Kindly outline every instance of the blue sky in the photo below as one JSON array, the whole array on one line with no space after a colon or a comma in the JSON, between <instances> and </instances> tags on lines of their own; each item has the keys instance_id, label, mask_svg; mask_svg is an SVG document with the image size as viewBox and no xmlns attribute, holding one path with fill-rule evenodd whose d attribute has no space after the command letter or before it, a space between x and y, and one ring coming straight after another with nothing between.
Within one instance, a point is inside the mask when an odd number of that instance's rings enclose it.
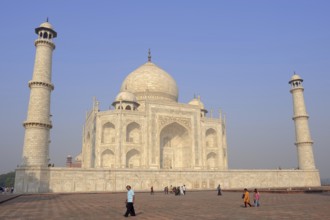
<instances>
[{"instance_id":1,"label":"blue sky","mask_svg":"<svg viewBox=\"0 0 330 220\"><path fill-rule=\"evenodd\" d=\"M86 112L91 109L93 96L99 100L101 110L107 110L119 91L122 82L129 73L147 61L147 50L151 48L153 62L167 71L176 81L179 88L179 102L188 103L195 95L199 95L208 110L213 109L215 118L220 107L226 115L229 162L230 169L294 168L298 165L295 144L292 104L289 81L294 71L304 79L305 98L312 137L314 141L314 157L322 178L330 178L329 160L330 108L330 73L330 20L330 1L279 0L275 1L236 0L230 1L76 1L21 1L13 0L0 2L0 71L2 84L0 88L1 107L0 112L1 121L0 130L0 173L14 170L21 159L24 135L22 123L26 118L29 95L28 82L32 77L35 52L34 41L37 37L33 30L48 18L58 33L53 59L53 82L55 89L52 94L51 108L53 125L50 149L51 162L58 166L64 166L67 155L78 155L81 149L82 129Z\"/></svg>"}]
</instances>

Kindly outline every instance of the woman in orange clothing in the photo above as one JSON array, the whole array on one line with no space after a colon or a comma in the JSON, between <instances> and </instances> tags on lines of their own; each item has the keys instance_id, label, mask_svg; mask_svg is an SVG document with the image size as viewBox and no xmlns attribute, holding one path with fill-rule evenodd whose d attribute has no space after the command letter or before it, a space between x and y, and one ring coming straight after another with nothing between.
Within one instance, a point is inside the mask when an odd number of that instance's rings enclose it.
<instances>
[{"instance_id":1,"label":"woman in orange clothing","mask_svg":"<svg viewBox=\"0 0 330 220\"><path fill-rule=\"evenodd\" d=\"M251 208L252 205L250 203L250 198L248 190L245 188L244 191L243 196L244 206L247 207L247 203Z\"/></svg>"}]
</instances>

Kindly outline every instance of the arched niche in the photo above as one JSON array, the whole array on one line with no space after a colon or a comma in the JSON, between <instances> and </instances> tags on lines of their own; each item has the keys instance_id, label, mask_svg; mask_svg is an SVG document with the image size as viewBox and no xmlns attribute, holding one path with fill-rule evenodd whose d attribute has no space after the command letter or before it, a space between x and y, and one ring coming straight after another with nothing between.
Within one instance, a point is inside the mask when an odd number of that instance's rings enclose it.
<instances>
[{"instance_id":1,"label":"arched niche","mask_svg":"<svg viewBox=\"0 0 330 220\"><path fill-rule=\"evenodd\" d=\"M134 149L133 149L128 152L127 151L126 158L126 168L139 168L141 165L141 159L140 152L138 150Z\"/></svg>"},{"instance_id":2,"label":"arched niche","mask_svg":"<svg viewBox=\"0 0 330 220\"><path fill-rule=\"evenodd\" d=\"M102 152L101 157L101 167L108 168L113 168L115 163L115 157L113 151L109 150L111 149L106 149L106 150Z\"/></svg>"},{"instance_id":3,"label":"arched niche","mask_svg":"<svg viewBox=\"0 0 330 220\"><path fill-rule=\"evenodd\" d=\"M217 141L217 135L216 131L212 128L209 128L206 132L205 136L206 136L205 140L206 142L205 144L207 148L216 148L218 146Z\"/></svg>"},{"instance_id":4,"label":"arched niche","mask_svg":"<svg viewBox=\"0 0 330 220\"><path fill-rule=\"evenodd\" d=\"M135 122L131 122L133 123L128 124L126 128L126 142L133 143L141 143L141 128L139 124Z\"/></svg>"},{"instance_id":5,"label":"arched niche","mask_svg":"<svg viewBox=\"0 0 330 220\"><path fill-rule=\"evenodd\" d=\"M115 141L115 127L112 123L109 122L105 123L102 127L102 134L101 143L107 144L111 143L114 143Z\"/></svg>"},{"instance_id":6,"label":"arched niche","mask_svg":"<svg viewBox=\"0 0 330 220\"><path fill-rule=\"evenodd\" d=\"M183 126L176 122L175 122L166 126L161 130L160 135L160 167L164 169L186 168L190 168L192 165L192 145L188 130Z\"/></svg>"},{"instance_id":7,"label":"arched niche","mask_svg":"<svg viewBox=\"0 0 330 220\"><path fill-rule=\"evenodd\" d=\"M218 162L217 158L217 154L213 152L209 152L211 153L208 153L207 158L207 168L210 169L215 169L217 166Z\"/></svg>"}]
</instances>

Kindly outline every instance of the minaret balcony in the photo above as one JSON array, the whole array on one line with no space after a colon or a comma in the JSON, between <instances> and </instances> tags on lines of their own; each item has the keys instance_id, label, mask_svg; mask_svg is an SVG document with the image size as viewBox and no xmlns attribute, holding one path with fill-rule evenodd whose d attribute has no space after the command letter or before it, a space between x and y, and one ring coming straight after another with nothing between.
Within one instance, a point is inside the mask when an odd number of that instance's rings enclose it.
<instances>
[{"instance_id":1,"label":"minaret balcony","mask_svg":"<svg viewBox=\"0 0 330 220\"><path fill-rule=\"evenodd\" d=\"M52 128L52 124L50 120L49 123L35 122L31 122L25 121L23 124L24 128L35 127L40 127L50 129Z\"/></svg>"},{"instance_id":2,"label":"minaret balcony","mask_svg":"<svg viewBox=\"0 0 330 220\"><path fill-rule=\"evenodd\" d=\"M29 81L29 88L36 87L47 87L51 90L54 90L54 85L51 83L36 81Z\"/></svg>"},{"instance_id":3,"label":"minaret balcony","mask_svg":"<svg viewBox=\"0 0 330 220\"><path fill-rule=\"evenodd\" d=\"M43 45L50 46L51 49L55 49L56 47L54 43L50 40L46 39L39 39L35 40L35 46L39 45Z\"/></svg>"}]
</instances>

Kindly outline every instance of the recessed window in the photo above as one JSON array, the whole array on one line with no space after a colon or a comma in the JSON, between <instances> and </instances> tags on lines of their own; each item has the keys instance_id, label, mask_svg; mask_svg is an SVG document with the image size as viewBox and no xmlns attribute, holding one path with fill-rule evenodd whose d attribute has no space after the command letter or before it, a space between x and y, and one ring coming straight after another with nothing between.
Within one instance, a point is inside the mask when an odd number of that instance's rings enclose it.
<instances>
[{"instance_id":1,"label":"recessed window","mask_svg":"<svg viewBox=\"0 0 330 220\"><path fill-rule=\"evenodd\" d=\"M48 37L48 35L46 31L43 35L43 38L47 39Z\"/></svg>"}]
</instances>

